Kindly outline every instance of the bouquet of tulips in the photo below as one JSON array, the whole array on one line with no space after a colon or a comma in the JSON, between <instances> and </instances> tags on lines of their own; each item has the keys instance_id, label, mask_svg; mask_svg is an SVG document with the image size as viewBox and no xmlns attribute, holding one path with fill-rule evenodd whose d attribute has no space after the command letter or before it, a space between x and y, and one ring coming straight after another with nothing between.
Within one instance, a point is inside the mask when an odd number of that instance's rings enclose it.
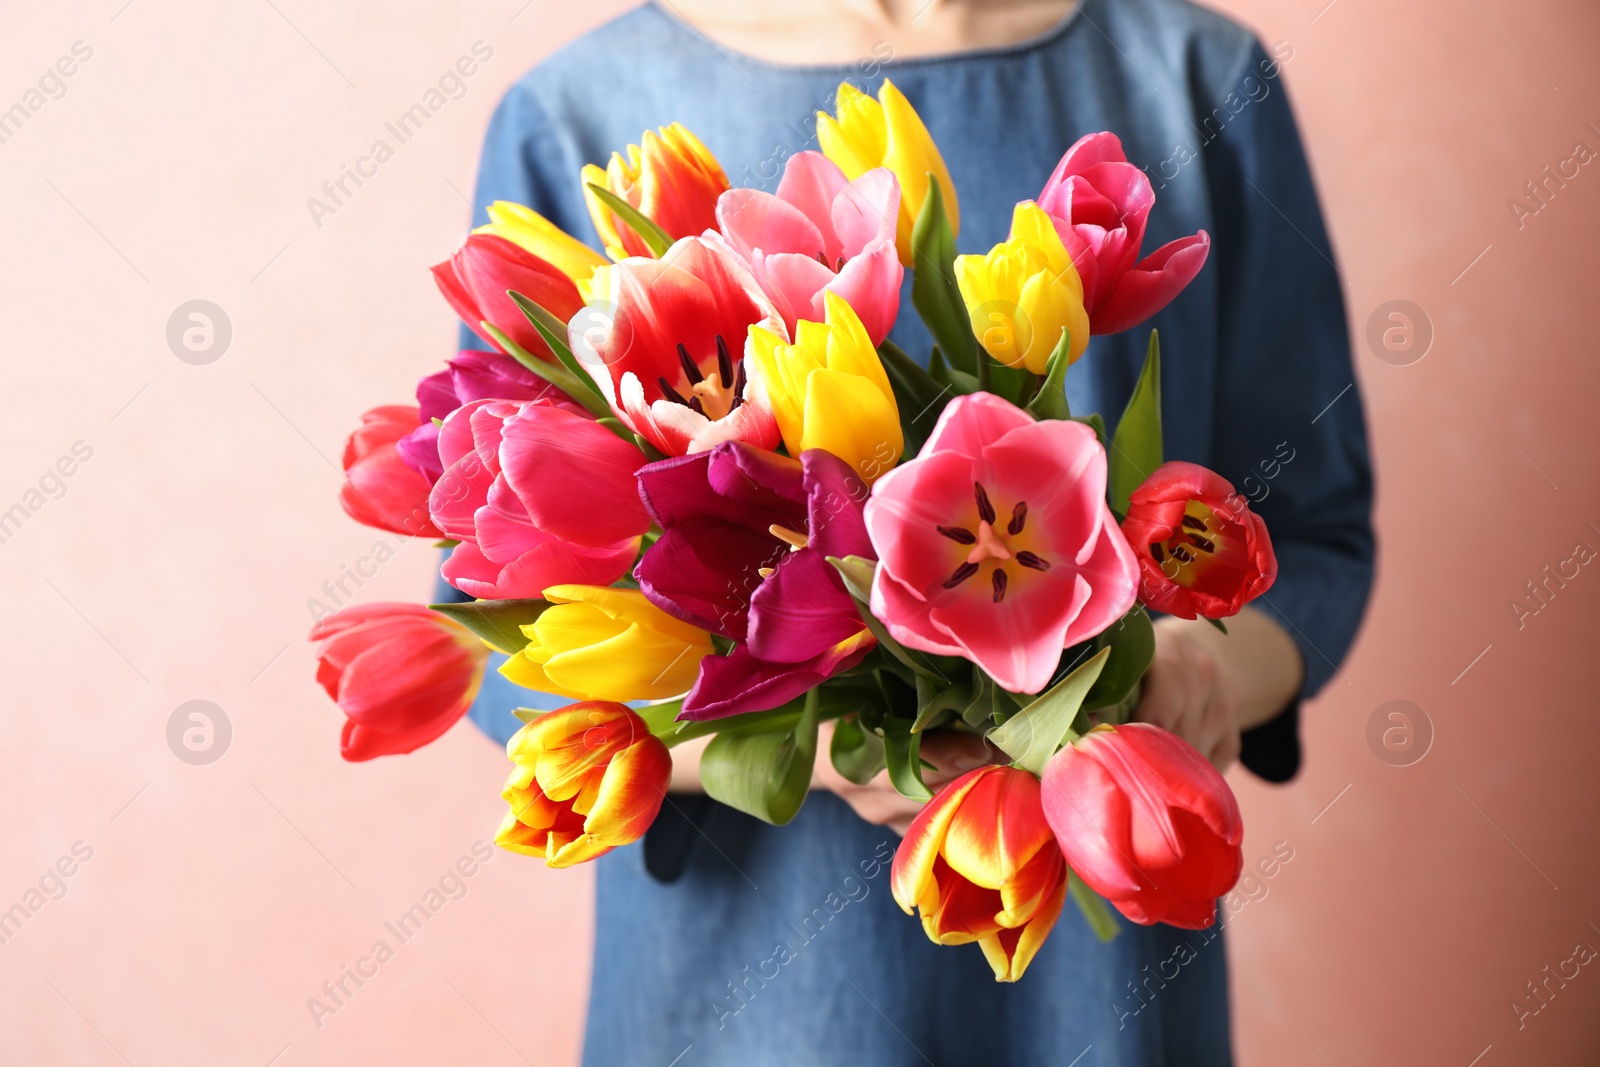
<instances>
[{"instance_id":1,"label":"bouquet of tulips","mask_svg":"<svg viewBox=\"0 0 1600 1067\"><path fill-rule=\"evenodd\" d=\"M551 713L519 712L498 845L565 868L639 839L658 813L670 778L670 746L710 735L699 770L709 796L775 825L796 817L821 757L858 784L883 773L904 796L926 800L893 862L892 893L940 944L979 943L999 980L1019 979L1070 895L1103 937L1116 931L1106 902L1134 922L1206 927L1241 869L1239 808L1217 770L1174 734L1129 720L1155 647L1147 608L1190 619L1229 617L1271 584L1277 568L1263 523L1224 479L1196 464L1163 461L1157 338L1113 434L1097 414L1070 412L1063 381L1094 335L1132 328L1169 302L1202 268L1210 243L1203 231L1138 257L1153 189L1110 132L1086 136L1068 151L1036 200L1016 204L1009 234L985 255L956 255L957 196L942 158L910 103L887 81L876 98L841 85L836 116L818 113L819 151L792 155L774 193L731 187L713 155L681 125L654 131L581 178L604 257L526 207L502 202L434 274L445 298L488 347L462 352L419 383L416 406L372 410L347 445L342 505L359 522L444 544L443 578L467 598L458 604L354 606L318 620L319 680L346 714L342 753L351 761L410 751L445 732L472 704L492 649L511 682L575 701ZM962 775L934 796L922 780L921 739L940 729L980 733L1011 758ZM921 363L888 341L909 269L911 301L937 344ZM828 752L817 753L822 723L832 722Z\"/></svg>"}]
</instances>

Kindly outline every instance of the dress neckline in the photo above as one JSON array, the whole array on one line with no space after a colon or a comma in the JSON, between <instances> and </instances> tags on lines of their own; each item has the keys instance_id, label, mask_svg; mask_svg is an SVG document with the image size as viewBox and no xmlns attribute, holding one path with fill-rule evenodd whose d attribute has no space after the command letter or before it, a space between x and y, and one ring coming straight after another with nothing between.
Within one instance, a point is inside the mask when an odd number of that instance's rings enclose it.
<instances>
[{"instance_id":1,"label":"dress neckline","mask_svg":"<svg viewBox=\"0 0 1600 1067\"><path fill-rule=\"evenodd\" d=\"M890 59L883 62L884 69L904 70L908 68L966 64L1000 58L1009 58L1045 49L1077 28L1086 19L1085 11L1099 0L1078 0L1074 7L1054 25L1037 34L1012 43L962 51ZM734 49L711 38L659 0L647 0L642 9L649 10L679 33L711 45L729 62L789 74L838 74L860 71L860 60L839 63L793 64L773 61Z\"/></svg>"}]
</instances>

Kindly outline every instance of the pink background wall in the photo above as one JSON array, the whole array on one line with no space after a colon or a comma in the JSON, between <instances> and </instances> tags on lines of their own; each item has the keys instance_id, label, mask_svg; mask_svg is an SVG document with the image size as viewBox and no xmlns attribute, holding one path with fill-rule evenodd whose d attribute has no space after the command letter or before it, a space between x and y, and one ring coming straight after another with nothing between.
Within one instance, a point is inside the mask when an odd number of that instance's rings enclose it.
<instances>
[{"instance_id":1,"label":"pink background wall","mask_svg":"<svg viewBox=\"0 0 1600 1067\"><path fill-rule=\"evenodd\" d=\"M390 539L347 521L334 503L341 441L366 406L401 399L445 351L452 318L424 270L459 241L484 122L503 88L549 49L623 5L399 0L346 4L99 0L13 8L0 35L0 107L8 107L80 40L93 54L0 150L1 258L0 506L42 504L0 550L8 708L0 723L0 909L22 901L59 860L73 872L0 952L0 1061L33 1064L571 1063L576 1058L588 970L591 878L499 854L320 1029L305 1004L497 825L504 756L467 726L413 758L342 765L336 709L313 687L307 600ZM1593 301L1600 170L1587 165L1519 228L1506 201L1581 141L1600 149L1596 9L1580 2L1238 0L1224 6L1295 50L1287 68L1343 266L1379 467L1380 578L1367 628L1341 676L1307 715L1307 770L1281 790L1236 774L1251 860L1286 841L1295 855L1230 924L1241 1064L1580 1064L1600 1059L1600 975L1588 966L1520 1029L1510 1001L1583 942L1600 948L1593 636L1600 632L1600 568L1585 566L1520 627L1508 601L1582 542L1600 550L1593 332L1578 317ZM315 226L303 205L480 38L494 59L338 213ZM1375 308L1397 299L1423 308L1435 336L1420 363L1382 363L1362 339ZM180 362L163 336L172 310L199 297L226 309L232 345L208 366ZM1407 767L1385 764L1366 740L1369 716L1392 699L1420 706L1435 734L1427 757ZM221 707L233 731L224 757L207 767L180 762L165 741L169 716L196 698ZM360 599L417 599L428 584L432 550L404 544L359 589ZM93 453L42 500L27 493L77 444Z\"/></svg>"}]
</instances>

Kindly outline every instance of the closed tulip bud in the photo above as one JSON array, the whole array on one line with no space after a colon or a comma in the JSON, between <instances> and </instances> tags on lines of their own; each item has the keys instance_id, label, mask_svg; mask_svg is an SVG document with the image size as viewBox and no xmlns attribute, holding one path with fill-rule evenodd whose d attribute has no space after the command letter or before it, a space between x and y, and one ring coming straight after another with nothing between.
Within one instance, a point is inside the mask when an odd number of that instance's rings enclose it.
<instances>
[{"instance_id":1,"label":"closed tulip bud","mask_svg":"<svg viewBox=\"0 0 1600 1067\"><path fill-rule=\"evenodd\" d=\"M650 602L639 591L587 585L557 585L544 590L543 597L551 604L535 622L521 627L530 643L499 668L513 682L531 689L580 699L625 701L662 699L683 694L693 687L701 659L714 652L707 632L671 617Z\"/></svg>"},{"instance_id":2,"label":"closed tulip bud","mask_svg":"<svg viewBox=\"0 0 1600 1067\"><path fill-rule=\"evenodd\" d=\"M580 290L588 284L595 268L607 262L603 257L541 215L526 206L507 201L495 201L486 209L491 223L472 231L476 234L494 234L510 241L534 256L552 265L565 274Z\"/></svg>"},{"instance_id":3,"label":"closed tulip bud","mask_svg":"<svg viewBox=\"0 0 1600 1067\"><path fill-rule=\"evenodd\" d=\"M408 463L398 447L400 442L419 429L419 408L401 405L388 405L372 409L362 416L362 425L347 438L343 459L346 481L340 491L340 502L347 514L366 525L404 535L435 538L443 536L428 516L428 500L431 484L427 476Z\"/></svg>"},{"instance_id":4,"label":"closed tulip bud","mask_svg":"<svg viewBox=\"0 0 1600 1067\"><path fill-rule=\"evenodd\" d=\"M592 184L605 188L663 229L674 239L698 235L716 227L715 210L717 199L730 186L722 167L708 149L683 125L676 123L642 134L641 145L627 145L627 159L615 152L605 170L590 163L581 170L585 198L596 229L610 257L619 261L629 256L652 256L644 241L587 187Z\"/></svg>"},{"instance_id":5,"label":"closed tulip bud","mask_svg":"<svg viewBox=\"0 0 1600 1067\"><path fill-rule=\"evenodd\" d=\"M432 268L438 288L464 323L487 342L501 347L480 325L486 321L526 351L550 362L555 355L508 293L516 291L564 321L568 321L584 304L575 282L558 267L496 233L473 233L450 259Z\"/></svg>"},{"instance_id":6,"label":"closed tulip bud","mask_svg":"<svg viewBox=\"0 0 1600 1067\"><path fill-rule=\"evenodd\" d=\"M502 794L511 807L496 836L496 843L509 851L543 858L549 867L569 867L639 839L658 814L671 773L671 758L666 746L649 732L645 722L621 703L583 702L541 715L524 725L508 742L507 753L515 765Z\"/></svg>"},{"instance_id":7,"label":"closed tulip bud","mask_svg":"<svg viewBox=\"0 0 1600 1067\"><path fill-rule=\"evenodd\" d=\"M1070 333L1069 362L1076 361L1086 349L1091 329L1084 305L1082 284L1073 262L1047 214L1033 202L1022 202L1015 207L1010 237L983 256L963 255L955 259L956 280L979 342L995 361L1042 375L1064 329Z\"/></svg>"},{"instance_id":8,"label":"closed tulip bud","mask_svg":"<svg viewBox=\"0 0 1600 1067\"><path fill-rule=\"evenodd\" d=\"M1055 754L1043 775L1043 811L1071 868L1086 884L1134 922L1146 925L1161 922L1187 929L1203 929L1214 922L1216 899L1233 888L1242 868L1242 819L1234 796L1219 772L1193 748L1167 730L1141 722L1115 727L1101 725Z\"/></svg>"},{"instance_id":9,"label":"closed tulip bud","mask_svg":"<svg viewBox=\"0 0 1600 1067\"><path fill-rule=\"evenodd\" d=\"M911 244L913 226L929 194L930 176L938 180L952 234L959 234L959 208L955 189L940 152L915 109L893 83L885 79L875 100L848 82L841 83L836 95L836 117L817 112L817 135L820 148L852 181L877 166L891 170L900 184L901 197L897 223L897 248L902 264L913 266Z\"/></svg>"},{"instance_id":10,"label":"closed tulip bud","mask_svg":"<svg viewBox=\"0 0 1600 1067\"><path fill-rule=\"evenodd\" d=\"M950 946L978 941L999 982L1019 980L1059 916L1067 888L1067 869L1042 811L1040 782L1029 771L990 764L954 780L915 817L896 854L890 881L895 900L908 915L916 907L929 939Z\"/></svg>"},{"instance_id":11,"label":"closed tulip bud","mask_svg":"<svg viewBox=\"0 0 1600 1067\"><path fill-rule=\"evenodd\" d=\"M317 622L309 637L319 642L317 680L348 717L341 736L341 754L348 761L363 761L382 755L407 753L439 737L468 710L480 686L489 649L462 626L422 606L402 603L378 603L350 607Z\"/></svg>"},{"instance_id":12,"label":"closed tulip bud","mask_svg":"<svg viewBox=\"0 0 1600 1067\"><path fill-rule=\"evenodd\" d=\"M854 466L869 483L892 468L903 453L904 442L895 398L878 354L857 315L845 301L834 293L825 293L826 323L799 321L794 345L762 327L750 328L749 351L757 366L784 443L792 457L812 448L822 448Z\"/></svg>"}]
</instances>

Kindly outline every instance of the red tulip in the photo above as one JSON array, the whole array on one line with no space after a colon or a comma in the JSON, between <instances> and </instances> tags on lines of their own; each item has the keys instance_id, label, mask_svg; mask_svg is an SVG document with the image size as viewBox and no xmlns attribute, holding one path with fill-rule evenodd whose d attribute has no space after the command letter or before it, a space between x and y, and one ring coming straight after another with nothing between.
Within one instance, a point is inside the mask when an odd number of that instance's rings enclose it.
<instances>
[{"instance_id":1,"label":"red tulip","mask_svg":"<svg viewBox=\"0 0 1600 1067\"><path fill-rule=\"evenodd\" d=\"M1236 885L1242 866L1242 819L1234 796L1219 772L1193 748L1169 732L1149 724L1097 727L1053 756L1043 776L1043 812L1072 870L1130 920L1145 925L1161 922L1188 929L1203 929L1215 921L1215 900Z\"/></svg>"},{"instance_id":2,"label":"red tulip","mask_svg":"<svg viewBox=\"0 0 1600 1067\"><path fill-rule=\"evenodd\" d=\"M1170 242L1136 263L1155 195L1146 174L1126 159L1119 139L1108 131L1084 136L1067 151L1037 198L1037 203L1050 214L1080 276L1092 334L1114 333L1133 327L1162 309L1196 276L1207 258L1210 239L1205 231Z\"/></svg>"},{"instance_id":3,"label":"red tulip","mask_svg":"<svg viewBox=\"0 0 1600 1067\"><path fill-rule=\"evenodd\" d=\"M309 638L319 642L317 680L348 717L341 736L341 754L348 761L363 761L382 755L407 753L439 737L467 711L478 691L488 653L487 647L462 626L422 606L402 603L379 603L349 607L316 623Z\"/></svg>"},{"instance_id":4,"label":"red tulip","mask_svg":"<svg viewBox=\"0 0 1600 1067\"><path fill-rule=\"evenodd\" d=\"M486 320L522 348L547 361L555 359L552 351L508 294L508 290L518 292L566 322L584 303L574 282L558 268L497 235L473 233L450 259L432 268L438 287L461 319L485 340L500 347L479 325Z\"/></svg>"},{"instance_id":5,"label":"red tulip","mask_svg":"<svg viewBox=\"0 0 1600 1067\"><path fill-rule=\"evenodd\" d=\"M766 449L776 449L781 437L754 361L745 358L751 325L761 326L787 341L784 322L743 261L720 241L696 237L679 240L659 259L630 258L596 272L593 296L606 311L591 325L582 318L571 325L571 343L622 422L669 457L705 451L726 440L742 440Z\"/></svg>"},{"instance_id":6,"label":"red tulip","mask_svg":"<svg viewBox=\"0 0 1600 1067\"><path fill-rule=\"evenodd\" d=\"M396 447L399 441L419 428L419 408L390 404L369 410L362 417L362 425L347 439L343 459L346 481L340 492L340 502L349 516L366 525L405 535L436 538L442 535L428 516L429 479L406 462Z\"/></svg>"},{"instance_id":7,"label":"red tulip","mask_svg":"<svg viewBox=\"0 0 1600 1067\"><path fill-rule=\"evenodd\" d=\"M1154 609L1189 620L1200 616L1215 619L1231 616L1274 584L1278 566L1265 525L1227 481L1206 468L1186 462L1169 462L1159 468L1130 495L1129 514L1120 526L1140 565L1140 600Z\"/></svg>"},{"instance_id":8,"label":"red tulip","mask_svg":"<svg viewBox=\"0 0 1600 1067\"><path fill-rule=\"evenodd\" d=\"M895 855L891 876L892 896L907 914L918 908L926 934L936 943L951 945L978 942L999 981L1017 981L1053 927L1065 899L1067 870L1042 813L1040 781L1027 771L990 764L954 780L917 815Z\"/></svg>"}]
</instances>

